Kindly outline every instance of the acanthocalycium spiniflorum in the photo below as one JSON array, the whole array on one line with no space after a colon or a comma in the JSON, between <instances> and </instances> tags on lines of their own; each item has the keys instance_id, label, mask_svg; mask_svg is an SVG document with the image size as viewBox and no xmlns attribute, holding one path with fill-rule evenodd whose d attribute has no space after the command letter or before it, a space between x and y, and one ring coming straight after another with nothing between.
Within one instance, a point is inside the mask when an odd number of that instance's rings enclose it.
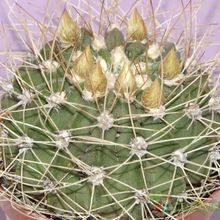
<instances>
[{"instance_id":1,"label":"acanthocalycium spiniflorum","mask_svg":"<svg viewBox=\"0 0 220 220\"><path fill-rule=\"evenodd\" d=\"M96 33L87 27L79 25L65 9L54 38L39 51L31 61L25 61L16 71L12 81L2 85L5 93L1 101L1 128L2 188L10 195L12 200L23 205L28 209L58 219L129 219L138 220L151 218L160 219L172 219L184 211L184 207L192 207L199 199L202 204L215 188L216 173L220 156L218 145L220 118L220 100L215 88L209 88L209 69L202 69L191 60L184 58L181 46L167 40L153 41L145 21L136 8L128 20L125 30L114 24L109 25L104 34Z\"/></svg>"}]
</instances>

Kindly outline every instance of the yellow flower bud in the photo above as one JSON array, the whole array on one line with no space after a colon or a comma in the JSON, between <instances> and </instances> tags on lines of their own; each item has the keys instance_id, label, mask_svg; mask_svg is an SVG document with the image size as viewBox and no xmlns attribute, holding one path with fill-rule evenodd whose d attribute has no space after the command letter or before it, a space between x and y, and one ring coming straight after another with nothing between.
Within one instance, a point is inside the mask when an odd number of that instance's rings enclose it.
<instances>
[{"instance_id":1,"label":"yellow flower bud","mask_svg":"<svg viewBox=\"0 0 220 220\"><path fill-rule=\"evenodd\" d=\"M128 38L134 40L145 40L143 39L147 38L147 29L146 27L143 19L139 13L137 9L136 8L132 16L128 22L127 33L128 31Z\"/></svg>"},{"instance_id":2,"label":"yellow flower bud","mask_svg":"<svg viewBox=\"0 0 220 220\"><path fill-rule=\"evenodd\" d=\"M181 70L181 63L179 58L176 53L175 48L172 48L167 54L165 57L162 62L161 69L161 75L162 75L164 79L168 80L172 80L174 78L179 74L180 74Z\"/></svg>"},{"instance_id":3,"label":"yellow flower bud","mask_svg":"<svg viewBox=\"0 0 220 220\"><path fill-rule=\"evenodd\" d=\"M58 28L58 37L63 46L66 47L76 44L80 36L80 28L77 24L76 21L74 21L67 11L68 10L65 10L61 18Z\"/></svg>"},{"instance_id":4,"label":"yellow flower bud","mask_svg":"<svg viewBox=\"0 0 220 220\"><path fill-rule=\"evenodd\" d=\"M137 87L135 78L134 74L131 69L130 64L128 62L124 62L124 63L123 67L118 76L115 83L115 87L116 91L124 97L125 97L126 99L127 95L132 96Z\"/></svg>"},{"instance_id":5,"label":"yellow flower bud","mask_svg":"<svg viewBox=\"0 0 220 220\"><path fill-rule=\"evenodd\" d=\"M85 89L90 92L96 97L100 97L104 96L106 91L107 85L107 80L102 70L100 63L97 63L93 68L90 74L86 77L85 84Z\"/></svg>"},{"instance_id":6,"label":"yellow flower bud","mask_svg":"<svg viewBox=\"0 0 220 220\"><path fill-rule=\"evenodd\" d=\"M82 53L75 61L73 65L73 72L79 76L83 81L92 69L94 64L92 55L90 47L88 44Z\"/></svg>"},{"instance_id":7,"label":"yellow flower bud","mask_svg":"<svg viewBox=\"0 0 220 220\"><path fill-rule=\"evenodd\" d=\"M144 90L141 100L144 107L149 108L153 108L151 109L158 108L163 104L164 100L163 92L161 86L161 85L158 79L157 79L155 80L154 80L150 87Z\"/></svg>"}]
</instances>

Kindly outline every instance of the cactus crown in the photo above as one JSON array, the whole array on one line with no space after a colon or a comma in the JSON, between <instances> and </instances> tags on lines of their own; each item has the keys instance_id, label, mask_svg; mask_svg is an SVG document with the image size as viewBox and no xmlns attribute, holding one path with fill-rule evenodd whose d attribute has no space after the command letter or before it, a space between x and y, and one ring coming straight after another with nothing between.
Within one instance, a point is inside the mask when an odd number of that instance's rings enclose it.
<instances>
[{"instance_id":1,"label":"cactus crown","mask_svg":"<svg viewBox=\"0 0 220 220\"><path fill-rule=\"evenodd\" d=\"M1 101L1 144L3 189L10 195L12 200L35 212L59 219L127 219L168 218L173 219L182 212L187 212L191 203L190 210L198 206L197 200L202 204L217 186L218 171L220 155L218 146L220 101L216 93L216 87L211 89L208 85L209 69L203 69L184 60L181 50L177 50L177 44L163 41L159 43L151 41L145 21L136 9L127 23L127 34L123 33L117 26L111 24L103 35L94 33L87 28L80 27L66 11L62 15L55 39L45 45L31 62L24 62L22 66L15 71L13 82L1 85L6 92Z\"/></svg>"}]
</instances>

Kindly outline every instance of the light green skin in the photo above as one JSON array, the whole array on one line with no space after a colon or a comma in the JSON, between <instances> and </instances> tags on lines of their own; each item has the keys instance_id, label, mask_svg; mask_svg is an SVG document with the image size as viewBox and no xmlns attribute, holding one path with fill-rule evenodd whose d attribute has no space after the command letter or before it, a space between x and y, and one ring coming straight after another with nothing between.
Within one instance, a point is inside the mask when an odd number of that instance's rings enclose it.
<instances>
[{"instance_id":1,"label":"light green skin","mask_svg":"<svg viewBox=\"0 0 220 220\"><path fill-rule=\"evenodd\" d=\"M133 120L136 135L144 138L148 138L153 135L149 142L156 139L167 142L160 144L149 144L146 155L140 159L134 154L129 161L134 163L124 165L104 179L103 185L95 186L92 209L107 206L91 213L95 216L100 216L106 219L111 219L117 217L123 212L122 207L127 210L134 219L141 219L141 205L135 204L133 208L129 209L135 202L134 193L132 189L141 190L146 188L145 181L148 188L155 187L149 191L149 202L160 202L162 196L168 194L170 186L167 182L172 180L175 165L165 162L159 159L155 159L152 155L160 156L171 154L176 150L183 148L192 142L195 138L189 139L189 137L198 136L208 128L198 121L193 122L190 128L186 130L191 120L184 115L185 104L175 108L178 105L194 99L199 94L198 103L203 95L208 93L206 76L196 79L197 75L190 78L182 84L185 89L194 79L195 81L179 96L181 88L165 88L166 104L174 97L176 97L167 107L169 114L169 108L174 108L170 111L177 113L165 115L164 120L154 120L151 116L138 117ZM64 149L58 150L55 145L39 144L35 143L32 149L18 155L18 147L8 144L2 150L5 159L4 163L8 165L13 161L9 170L13 174L21 177L21 181L11 178L11 182L17 182L17 187L21 189L26 196L42 203L46 209L58 216L62 213L85 213L89 208L93 185L86 180L88 175L78 172L78 165L71 160L71 154L91 166L104 167L118 166L130 157L130 142L134 137L130 117L113 123L118 126L125 126L129 128L118 128L114 127L104 132L104 139L114 143L109 145L101 145L82 143L69 143L68 152ZM60 106L58 112L54 109L49 112L50 120L46 120L45 109L39 110L39 106L46 104L45 97L51 94L41 72L30 67L20 67L16 73L22 78L21 83L27 88L34 87L39 93L30 104L25 107L21 106L12 112L11 116L13 120L5 120L3 125L20 136L22 132L36 141L50 141L55 138L50 134L58 134L51 121L51 119L59 130L73 129L97 124L96 120L88 115L92 114L96 118L99 114L96 103L85 101L76 87L65 79L63 89L67 94L67 102L82 105L79 109L67 104ZM208 174L208 169L198 167L207 159L209 147L189 154L187 159L199 165L194 166L187 162L186 167L194 171L195 173L186 171L188 178L194 186L199 185L204 176ZM177 168L175 177L181 177L173 183L171 195L178 195L191 188L181 169ZM64 75L64 70L60 67L57 72L44 74L49 82L52 78L52 87L54 92L60 91ZM73 140L78 136L88 136L102 139L102 130L98 127L72 131ZM129 116L128 104L118 98L112 112L115 119ZM43 182L46 176L53 182L59 182L60 189L55 192L45 192ZM213 138L204 138L190 145L187 152L202 146L217 141ZM16 104L18 101L14 95L4 97L2 104L3 108L7 108ZM131 107L132 114L145 114L145 109L136 102L132 102ZM116 95L111 91L106 98L106 110L110 110ZM62 55L67 65L71 68L70 55L73 49L63 50ZM218 114L213 115L207 110L203 112L203 117L220 122ZM46 45L41 53L46 60L50 57L50 45ZM162 129L167 126L165 121L175 127L165 134ZM16 79L13 86L16 92L21 93L20 87ZM104 110L104 98L98 100L99 109ZM202 101L201 107L207 104L207 98ZM108 175L114 168L109 168L105 170ZM140 102L141 91L138 91L137 98ZM10 132L9 137L16 140L16 137ZM107 193L106 189L115 196L113 198ZM214 123L209 125L216 129L217 125ZM105 51L108 57L102 56L109 60L109 52ZM41 128L48 133L43 132L33 126ZM50 164L53 161L48 171L46 164ZM123 148L119 144L127 145L127 148ZM73 184L81 180L81 185ZM144 169L144 176L141 169L141 163ZM57 51L51 55L56 58ZM121 201L119 206L114 200ZM204 164L209 166L209 160ZM32 62L39 63L39 59ZM38 107L34 111L29 109ZM148 131L148 128L156 131ZM65 182L68 186L62 186ZM125 213L123 217L129 216ZM154 134L158 131L158 135Z\"/></svg>"}]
</instances>

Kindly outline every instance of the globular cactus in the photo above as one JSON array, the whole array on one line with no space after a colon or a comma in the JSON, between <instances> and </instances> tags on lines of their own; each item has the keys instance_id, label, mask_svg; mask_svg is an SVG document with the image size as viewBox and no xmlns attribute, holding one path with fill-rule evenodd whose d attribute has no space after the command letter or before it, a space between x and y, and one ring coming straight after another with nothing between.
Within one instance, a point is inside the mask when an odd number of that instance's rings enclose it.
<instances>
[{"instance_id":1,"label":"globular cactus","mask_svg":"<svg viewBox=\"0 0 220 220\"><path fill-rule=\"evenodd\" d=\"M191 60L184 61L182 51L175 43L166 41L156 42L150 38L148 27L136 8L127 23L126 35L117 25L110 24L104 34L96 33L89 28L81 27L65 10L62 16L54 39L45 45L31 61L26 62L16 70L12 83L3 83L2 87L6 92L1 101L1 123L2 187L13 201L23 205L32 212L40 213L55 219L171 219L204 203L212 191L218 187L219 174L218 172L220 155L218 146L220 118L220 104L216 87L210 88L208 84L210 78L209 69L192 64Z\"/></svg>"}]
</instances>

